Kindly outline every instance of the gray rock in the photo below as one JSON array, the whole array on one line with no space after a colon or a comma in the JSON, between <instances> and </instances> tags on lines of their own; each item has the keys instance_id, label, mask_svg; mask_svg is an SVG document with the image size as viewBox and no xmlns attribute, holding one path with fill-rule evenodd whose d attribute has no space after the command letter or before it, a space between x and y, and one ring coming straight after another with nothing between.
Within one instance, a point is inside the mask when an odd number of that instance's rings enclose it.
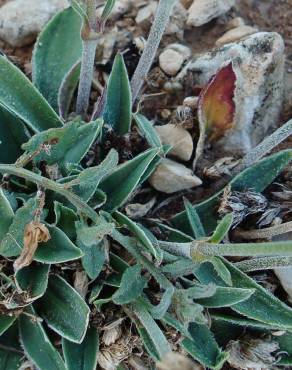
<instances>
[{"instance_id":1,"label":"gray rock","mask_svg":"<svg viewBox=\"0 0 292 370\"><path fill-rule=\"evenodd\" d=\"M182 79L188 71L193 71L198 83L202 85L206 84L219 68L231 61L237 79L234 100L236 108L233 127L226 132L224 137L216 142L214 146L219 147L225 153L233 153L244 154L261 142L271 130L275 128L281 110L283 97L284 51L284 42L281 36L277 33L272 33L260 32L250 36L243 41L229 44L205 54L190 62L180 73L176 78L178 80Z\"/></svg>"},{"instance_id":2,"label":"gray rock","mask_svg":"<svg viewBox=\"0 0 292 370\"><path fill-rule=\"evenodd\" d=\"M32 43L37 35L42 29L45 24L60 10L68 6L68 0L13 0L4 5L0 9L0 38L12 46L17 47L23 46Z\"/></svg>"},{"instance_id":3,"label":"gray rock","mask_svg":"<svg viewBox=\"0 0 292 370\"><path fill-rule=\"evenodd\" d=\"M162 161L155 171L151 176L149 180L150 184L157 190L169 194L199 186L203 183L197 176L196 177L190 169L181 164L169 159L163 159Z\"/></svg>"}]
</instances>

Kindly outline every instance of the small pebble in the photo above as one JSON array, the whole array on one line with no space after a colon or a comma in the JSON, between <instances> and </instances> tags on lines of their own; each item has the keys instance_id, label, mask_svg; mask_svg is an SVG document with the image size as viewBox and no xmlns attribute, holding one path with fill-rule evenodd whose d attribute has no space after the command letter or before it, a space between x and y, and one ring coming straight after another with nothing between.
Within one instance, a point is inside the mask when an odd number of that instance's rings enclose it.
<instances>
[{"instance_id":1,"label":"small pebble","mask_svg":"<svg viewBox=\"0 0 292 370\"><path fill-rule=\"evenodd\" d=\"M236 18L231 19L227 24L226 26L228 30L242 26L246 25L245 24L245 22L243 18L239 17L234 17Z\"/></svg>"},{"instance_id":2,"label":"small pebble","mask_svg":"<svg viewBox=\"0 0 292 370\"><path fill-rule=\"evenodd\" d=\"M217 46L221 46L230 43L238 41L248 36L258 32L258 29L255 28L250 26L243 25L228 31L215 42L216 47Z\"/></svg>"},{"instance_id":3,"label":"small pebble","mask_svg":"<svg viewBox=\"0 0 292 370\"><path fill-rule=\"evenodd\" d=\"M168 75L171 76L175 76L180 70L184 62L184 57L178 52L174 50L170 49L166 49L160 54L159 59L159 65L162 70Z\"/></svg>"},{"instance_id":4,"label":"small pebble","mask_svg":"<svg viewBox=\"0 0 292 370\"><path fill-rule=\"evenodd\" d=\"M169 153L170 154L184 161L188 161L191 157L193 152L193 141L192 137L188 131L181 127L177 126L173 124L167 124L162 126L156 126L155 128L161 140L162 144L171 145L172 147Z\"/></svg>"},{"instance_id":5,"label":"small pebble","mask_svg":"<svg viewBox=\"0 0 292 370\"><path fill-rule=\"evenodd\" d=\"M185 166L174 161L169 159L163 159L155 171L151 176L149 180L150 184L157 190L161 192L169 194L199 186L203 183L197 176L196 177L190 169Z\"/></svg>"}]
</instances>

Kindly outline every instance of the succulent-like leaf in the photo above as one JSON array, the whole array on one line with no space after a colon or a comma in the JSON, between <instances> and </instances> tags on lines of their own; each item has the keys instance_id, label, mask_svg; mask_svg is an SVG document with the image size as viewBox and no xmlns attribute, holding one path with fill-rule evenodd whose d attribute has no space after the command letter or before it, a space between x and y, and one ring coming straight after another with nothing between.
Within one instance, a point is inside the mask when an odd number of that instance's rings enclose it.
<instances>
[{"instance_id":1,"label":"succulent-like leaf","mask_svg":"<svg viewBox=\"0 0 292 370\"><path fill-rule=\"evenodd\" d=\"M104 209L107 211L113 212L122 205L123 205L137 185L150 164L159 151L156 149L151 149L144 152L137 156L133 159L119 166L108 176L101 182L100 187L106 194L108 199L106 205L105 203Z\"/></svg>"},{"instance_id":2,"label":"succulent-like leaf","mask_svg":"<svg viewBox=\"0 0 292 370\"><path fill-rule=\"evenodd\" d=\"M0 187L0 212L1 216L0 231L0 241L1 241L8 231L10 226L13 222L14 214L13 210L3 190Z\"/></svg>"},{"instance_id":3,"label":"succulent-like leaf","mask_svg":"<svg viewBox=\"0 0 292 370\"><path fill-rule=\"evenodd\" d=\"M34 49L32 61L32 76L33 82L37 88L47 100L57 113L58 111L58 91L65 76L76 62L81 58L82 50L82 43L80 35L81 25L81 19L72 8L67 8L59 13L48 23L39 36Z\"/></svg>"},{"instance_id":4,"label":"succulent-like leaf","mask_svg":"<svg viewBox=\"0 0 292 370\"><path fill-rule=\"evenodd\" d=\"M80 78L81 62L77 61L71 68L68 72L64 77L61 83L58 94L58 98L59 114L62 119L66 120L72 100Z\"/></svg>"},{"instance_id":5,"label":"succulent-like leaf","mask_svg":"<svg viewBox=\"0 0 292 370\"><path fill-rule=\"evenodd\" d=\"M17 325L12 325L0 338L0 343L5 347L10 349L8 350L0 348L0 370L12 370L19 369L21 365L23 357L23 354L21 353L21 349L18 343L18 334Z\"/></svg>"},{"instance_id":6,"label":"succulent-like leaf","mask_svg":"<svg viewBox=\"0 0 292 370\"><path fill-rule=\"evenodd\" d=\"M16 316L10 316L2 314L0 316L0 337L4 333L10 328L17 318ZM1 370L1 366L0 368Z\"/></svg>"},{"instance_id":7,"label":"succulent-like leaf","mask_svg":"<svg viewBox=\"0 0 292 370\"><path fill-rule=\"evenodd\" d=\"M19 323L20 337L26 356L36 365L38 369L43 370L66 370L65 365L58 351L54 348L49 339L41 323L37 320L32 320L32 318L24 314L22 314L19 319ZM35 315L35 313L32 309L28 309L29 314Z\"/></svg>"},{"instance_id":8,"label":"succulent-like leaf","mask_svg":"<svg viewBox=\"0 0 292 370\"><path fill-rule=\"evenodd\" d=\"M137 113L133 115L140 132L145 138L148 143L151 147L161 147L162 145L160 138L156 131L153 127L152 123L144 116L141 114Z\"/></svg>"},{"instance_id":9,"label":"succulent-like leaf","mask_svg":"<svg viewBox=\"0 0 292 370\"><path fill-rule=\"evenodd\" d=\"M61 128L53 128L35 135L26 143L22 145L22 148L27 151L28 154L41 152L35 156L33 160L37 163L43 161L50 165L57 163L61 170L65 171L68 164L78 164L85 155L101 130L102 124L101 119L87 124L79 121L74 121L67 124ZM41 149L47 145L49 145L48 151L43 149Z\"/></svg>"},{"instance_id":10,"label":"succulent-like leaf","mask_svg":"<svg viewBox=\"0 0 292 370\"><path fill-rule=\"evenodd\" d=\"M113 66L111 74L109 79L107 91L107 99L103 117L106 124L110 126L119 135L123 135L128 133L130 129L131 121L132 117L131 110L131 91L130 84L126 67L123 58L121 54L117 54Z\"/></svg>"},{"instance_id":11,"label":"succulent-like leaf","mask_svg":"<svg viewBox=\"0 0 292 370\"><path fill-rule=\"evenodd\" d=\"M50 277L47 292L41 299L37 301L37 311L45 320L50 328L57 332L61 336L75 343L81 343L85 336L88 324L90 310L84 301L76 291L61 277L55 275Z\"/></svg>"},{"instance_id":12,"label":"succulent-like leaf","mask_svg":"<svg viewBox=\"0 0 292 370\"><path fill-rule=\"evenodd\" d=\"M20 70L10 62L7 58L0 56L0 77L1 81L0 92L0 105L23 121L35 132L36 132L48 129L52 127L58 127L62 126L62 122L54 111L43 97Z\"/></svg>"},{"instance_id":13,"label":"succulent-like leaf","mask_svg":"<svg viewBox=\"0 0 292 370\"><path fill-rule=\"evenodd\" d=\"M31 198L20 208L16 212L12 223L9 228L8 232L2 240L0 244L0 255L7 257L18 256L22 250L23 244L23 239L25 226L33 220L34 216L34 212L36 211L37 205L35 198Z\"/></svg>"},{"instance_id":14,"label":"succulent-like leaf","mask_svg":"<svg viewBox=\"0 0 292 370\"><path fill-rule=\"evenodd\" d=\"M18 289L24 292L27 292L28 297L26 300L27 302L31 302L43 296L47 288L48 282L49 273L50 265L34 264L23 268L17 271L15 278Z\"/></svg>"},{"instance_id":15,"label":"succulent-like leaf","mask_svg":"<svg viewBox=\"0 0 292 370\"><path fill-rule=\"evenodd\" d=\"M279 174L292 159L292 150L285 150L272 155L258 162L235 177L230 183L231 189L234 191L243 191L246 189L252 189L258 192L262 192ZM220 202L220 198L223 193L223 189L210 198L194 206L198 214L207 233L213 232L217 224L217 217L215 211ZM186 212L182 212L174 217L172 221L176 228L190 235L191 235L191 231Z\"/></svg>"},{"instance_id":16,"label":"succulent-like leaf","mask_svg":"<svg viewBox=\"0 0 292 370\"><path fill-rule=\"evenodd\" d=\"M97 357L99 346L99 340L98 333L96 328L92 328L87 331L85 338L82 343L78 344L70 342L64 338L62 344L65 361L68 370L95 370L97 365Z\"/></svg>"},{"instance_id":17,"label":"succulent-like leaf","mask_svg":"<svg viewBox=\"0 0 292 370\"><path fill-rule=\"evenodd\" d=\"M29 134L27 129L21 120L13 114L8 111L1 106L0 107L0 163L14 163L17 159L23 152L21 149L21 145L29 139Z\"/></svg>"},{"instance_id":18,"label":"succulent-like leaf","mask_svg":"<svg viewBox=\"0 0 292 370\"><path fill-rule=\"evenodd\" d=\"M228 356L226 352L222 352L220 349L207 325L201 324L191 323L189 327L189 332L192 338L193 339L186 338L181 342L181 346L193 357L201 363L211 369L219 369L222 367Z\"/></svg>"},{"instance_id":19,"label":"succulent-like leaf","mask_svg":"<svg viewBox=\"0 0 292 370\"><path fill-rule=\"evenodd\" d=\"M222 260L230 272L234 288L254 289L255 291L248 299L232 306L233 310L247 317L258 321L264 323L276 326L285 329L291 329L292 325L292 309L286 305L258 284L252 279L238 269L226 260ZM218 276L210 264L202 264L199 269L195 271L195 274L200 281L205 284L212 283L223 286L226 285Z\"/></svg>"},{"instance_id":20,"label":"succulent-like leaf","mask_svg":"<svg viewBox=\"0 0 292 370\"><path fill-rule=\"evenodd\" d=\"M124 273L122 277L121 284L118 290L113 294L112 298L115 303L119 305L128 304L133 301L140 297L143 291L147 284L147 280L145 277L141 277L141 266L137 265L128 268Z\"/></svg>"}]
</instances>

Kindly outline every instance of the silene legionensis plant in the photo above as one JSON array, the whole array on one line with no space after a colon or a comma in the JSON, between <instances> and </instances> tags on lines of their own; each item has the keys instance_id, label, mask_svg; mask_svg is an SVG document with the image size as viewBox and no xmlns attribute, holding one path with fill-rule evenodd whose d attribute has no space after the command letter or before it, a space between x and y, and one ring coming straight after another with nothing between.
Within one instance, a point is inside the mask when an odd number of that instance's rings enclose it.
<instances>
[{"instance_id":1,"label":"silene legionensis plant","mask_svg":"<svg viewBox=\"0 0 292 370\"><path fill-rule=\"evenodd\" d=\"M115 5L115 0L106 0L101 17L96 17L96 0L71 0L71 6L55 16L40 34L34 49L32 61L32 83L6 56L0 56L0 172L2 176L0 194L0 336L0 369L15 370L28 360L39 370L93 370L97 367L124 369L131 368L127 359L136 354L141 356L149 368L157 368L170 356L180 356L179 352L211 369L220 369L233 353L235 344L244 333L266 341L272 336L274 356L270 355L277 365L292 366L292 309L255 281L250 272L292 265L292 241L271 241L272 236L290 231L291 223L266 228L264 235L256 234L256 242L230 243L228 236L235 224L232 210L220 218L218 208L227 193L253 191L260 194L292 160L292 150L283 150L270 155L272 149L291 134L291 121L284 125L240 161L227 187L196 206L185 200L185 210L164 224L153 220L137 222L124 212L124 206L133 194L149 177L171 148L162 144L150 121L136 110L142 86L153 62L162 36L169 19L175 0L160 0L152 27L136 70L130 82L122 53L116 55L108 82L94 106L90 102L97 42ZM219 117L212 115L217 103L216 92L230 97L231 110L221 113L227 116L232 113L232 64L219 72L201 94L198 109L201 133L196 153L199 158L206 130L213 124L223 130ZM131 129L134 124L149 147L128 161L121 161L116 147L105 150L104 141L108 132L127 139ZM225 90L218 82L221 73L226 73L230 81ZM259 344L253 339L243 343L251 350ZM92 152L97 153L91 162Z\"/></svg>"}]
</instances>

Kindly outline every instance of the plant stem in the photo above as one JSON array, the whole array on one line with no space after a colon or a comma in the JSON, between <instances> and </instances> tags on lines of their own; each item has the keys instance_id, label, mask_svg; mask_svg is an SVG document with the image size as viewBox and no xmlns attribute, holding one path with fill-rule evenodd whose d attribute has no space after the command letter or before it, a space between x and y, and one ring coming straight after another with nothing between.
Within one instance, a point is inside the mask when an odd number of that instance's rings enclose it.
<instances>
[{"instance_id":1,"label":"plant stem","mask_svg":"<svg viewBox=\"0 0 292 370\"><path fill-rule=\"evenodd\" d=\"M234 235L237 237L243 238L249 240L256 239L260 239L271 238L275 236L285 234L292 231L292 221L290 222L289 222L263 229L253 230L239 230L235 231Z\"/></svg>"},{"instance_id":2,"label":"plant stem","mask_svg":"<svg viewBox=\"0 0 292 370\"><path fill-rule=\"evenodd\" d=\"M86 216L96 223L98 216L94 210L86 203L82 199L72 192L66 189L64 186L44 177L22 168L18 168L13 165L6 165L0 164L0 173L5 174L15 175L24 179L32 182L46 189L53 191L62 195L75 206L78 210L86 215Z\"/></svg>"},{"instance_id":3,"label":"plant stem","mask_svg":"<svg viewBox=\"0 0 292 370\"><path fill-rule=\"evenodd\" d=\"M234 175L242 171L257 162L278 145L292 134L292 120L290 120L282 126L261 142L260 144L250 151L234 169L231 173Z\"/></svg>"},{"instance_id":4,"label":"plant stem","mask_svg":"<svg viewBox=\"0 0 292 370\"><path fill-rule=\"evenodd\" d=\"M132 94L132 103L134 104L136 100L139 96L141 88L154 60L157 51L162 37L169 20L173 6L176 0L160 0L158 6L153 24L145 47L134 74L131 82Z\"/></svg>"},{"instance_id":5,"label":"plant stem","mask_svg":"<svg viewBox=\"0 0 292 370\"><path fill-rule=\"evenodd\" d=\"M263 270L272 269L280 267L287 267L292 266L292 257L264 257L262 258L254 259L242 261L235 264L235 266L244 272L258 271Z\"/></svg>"},{"instance_id":6,"label":"plant stem","mask_svg":"<svg viewBox=\"0 0 292 370\"><path fill-rule=\"evenodd\" d=\"M98 33L100 28L96 16L96 0L86 0L86 13L87 17L83 21L82 29L81 33L83 50L82 53L80 80L78 90L76 112L81 115L85 115L87 111L88 107L94 69L94 64L97 45Z\"/></svg>"}]
</instances>

